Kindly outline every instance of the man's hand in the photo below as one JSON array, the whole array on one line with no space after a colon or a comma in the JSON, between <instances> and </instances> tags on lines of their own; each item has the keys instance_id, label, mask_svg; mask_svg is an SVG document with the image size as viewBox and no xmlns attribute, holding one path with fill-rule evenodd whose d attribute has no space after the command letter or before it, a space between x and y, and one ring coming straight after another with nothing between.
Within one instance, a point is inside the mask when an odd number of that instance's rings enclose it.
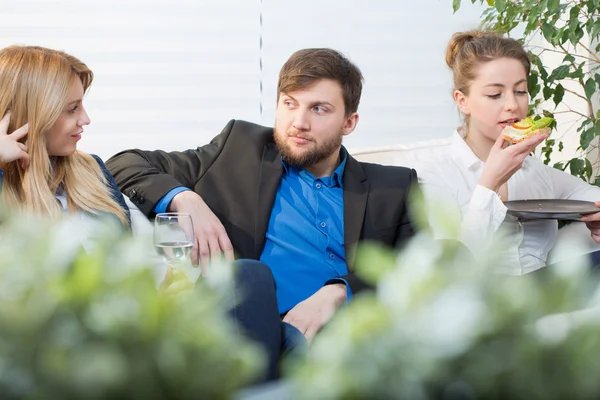
<instances>
[{"instance_id":1,"label":"man's hand","mask_svg":"<svg viewBox=\"0 0 600 400\"><path fill-rule=\"evenodd\" d=\"M20 159L21 168L26 169L29 164L29 156L27 148L24 144L18 141L27 136L28 130L28 123L8 135L8 128L10 121L10 112L7 112L0 122L0 161L4 163L9 163Z\"/></svg>"},{"instance_id":2,"label":"man's hand","mask_svg":"<svg viewBox=\"0 0 600 400\"><path fill-rule=\"evenodd\" d=\"M309 342L313 339L316 334L333 316L336 310L346 301L347 293L345 284L342 283L338 284L326 285L309 298L299 303L286 314L283 321L292 325L302 332Z\"/></svg>"},{"instance_id":3,"label":"man's hand","mask_svg":"<svg viewBox=\"0 0 600 400\"><path fill-rule=\"evenodd\" d=\"M194 231L195 240L191 256L192 264L197 268L199 261L204 275L206 272L211 260L218 260L224 255L227 261L234 261L233 247L223 225L198 194L191 191L185 191L176 195L171 202L169 206L169 211L176 212L187 213L191 215Z\"/></svg>"},{"instance_id":4,"label":"man's hand","mask_svg":"<svg viewBox=\"0 0 600 400\"><path fill-rule=\"evenodd\" d=\"M600 212L583 216L582 216L581 220L586 223L587 228L590 230L592 237L596 243L600 244ZM600 201L596 201L595 205L600 208Z\"/></svg>"}]
</instances>

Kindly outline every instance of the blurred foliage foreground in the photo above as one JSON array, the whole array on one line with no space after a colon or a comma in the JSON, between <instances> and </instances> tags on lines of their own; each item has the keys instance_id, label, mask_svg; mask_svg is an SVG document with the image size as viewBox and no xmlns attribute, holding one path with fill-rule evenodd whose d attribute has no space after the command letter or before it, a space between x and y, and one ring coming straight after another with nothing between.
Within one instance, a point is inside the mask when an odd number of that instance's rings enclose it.
<instances>
[{"instance_id":1,"label":"blurred foliage foreground","mask_svg":"<svg viewBox=\"0 0 600 400\"><path fill-rule=\"evenodd\" d=\"M377 292L358 296L315 338L305 363L288 366L298 398L313 399L581 399L600 398L600 306L594 308L593 300L597 285L590 274L588 265L561 264L543 276L503 276L491 273L495 254L491 250L485 262L477 263L455 243L434 241L422 233L399 256L373 245L364 247L358 257L359 272L368 279L379 284Z\"/></svg>"},{"instance_id":2,"label":"blurred foliage foreground","mask_svg":"<svg viewBox=\"0 0 600 400\"><path fill-rule=\"evenodd\" d=\"M492 273L495 257L492 248L485 261L476 262L452 241L439 242L422 233L399 254L368 244L357 252L358 271L367 280L380 283L377 291L355 296L315 338L305 359L285 365L293 399L555 399L600 397L600 307L596 301L597 282L585 265L566 263L541 276L507 277ZM93 245L85 244L86 229L69 218L55 223L0 215L0 399L209 399L230 398L256 377L264 363L263 354L236 333L225 312L231 306L226 276L202 280L195 289L173 294L158 292L154 265L143 255L154 250L145 241L125 236L109 226L95 227Z\"/></svg>"},{"instance_id":3,"label":"blurred foliage foreground","mask_svg":"<svg viewBox=\"0 0 600 400\"><path fill-rule=\"evenodd\" d=\"M252 380L263 364L263 354L237 334L226 317L227 301L226 290L201 282L193 289L177 295L165 295L158 292L152 263L143 255L154 250L145 242L120 234L115 227L104 225L95 228L93 246L81 247L86 228L76 221L67 219L54 223L20 217L7 218L5 214L0 220L0 399L165 399L230 398L239 388Z\"/></svg>"}]
</instances>

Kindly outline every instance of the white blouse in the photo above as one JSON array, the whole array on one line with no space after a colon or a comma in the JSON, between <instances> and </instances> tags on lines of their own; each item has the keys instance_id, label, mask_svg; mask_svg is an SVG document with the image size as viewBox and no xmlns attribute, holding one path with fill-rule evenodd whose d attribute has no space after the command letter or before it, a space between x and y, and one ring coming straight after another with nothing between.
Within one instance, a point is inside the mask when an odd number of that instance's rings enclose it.
<instances>
[{"instance_id":1,"label":"white blouse","mask_svg":"<svg viewBox=\"0 0 600 400\"><path fill-rule=\"evenodd\" d=\"M464 243L478 259L485 259L493 245L499 243L500 255L493 263L495 272L516 275L527 273L545 266L547 257L556 240L558 229L557 220L542 220L520 221L507 214L507 209L497 194L491 190L477 184L485 163L478 159L457 131L453 134L453 143L446 154L415 167L428 205L430 210L443 208L443 213L431 213L430 222L435 238L455 238ZM544 164L536 157L528 156L520 169L507 182L509 200L540 199L572 199L592 201L600 201L600 188L588 184L582 180L567 173ZM456 215L461 219L460 228L453 232L443 225L448 215Z\"/></svg>"}]
</instances>

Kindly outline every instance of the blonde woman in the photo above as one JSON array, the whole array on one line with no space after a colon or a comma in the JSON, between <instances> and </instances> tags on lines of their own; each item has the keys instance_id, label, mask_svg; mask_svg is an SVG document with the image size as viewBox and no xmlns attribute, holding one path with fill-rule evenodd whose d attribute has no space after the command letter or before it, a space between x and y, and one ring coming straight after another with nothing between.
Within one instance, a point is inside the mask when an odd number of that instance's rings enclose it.
<instances>
[{"instance_id":1,"label":"blonde woman","mask_svg":"<svg viewBox=\"0 0 600 400\"><path fill-rule=\"evenodd\" d=\"M506 201L529 199L568 199L594 201L600 201L600 188L590 185L576 177L543 164L540 160L529 155L548 135L542 134L507 147L501 132L506 126L528 116L529 96L527 84L531 65L527 53L519 42L495 33L475 30L454 34L447 47L446 61L453 74L454 85L453 96L465 123L454 132L452 148L446 154L433 161L418 167L419 179L428 202L433 207L440 207L461 217L459 238L479 259L489 259L489 248L500 240L502 244L502 257L494 259L495 271L515 275L529 273L546 266L547 256L556 242L558 227L557 220L535 220L521 221L507 214ZM583 218L594 240L600 244L600 212ZM437 237L446 237L449 233L432 217L432 226ZM600 252L589 255L593 266L600 265Z\"/></svg>"},{"instance_id":2,"label":"blonde woman","mask_svg":"<svg viewBox=\"0 0 600 400\"><path fill-rule=\"evenodd\" d=\"M99 157L77 151L77 143L90 120L83 106L83 97L93 81L93 73L85 64L76 58L63 52L40 47L24 46L11 46L0 51L0 117L0 166L1 170L0 183L2 201L10 209L56 218L66 213L94 216L113 215L125 227L130 228L129 210L112 177Z\"/></svg>"}]
</instances>

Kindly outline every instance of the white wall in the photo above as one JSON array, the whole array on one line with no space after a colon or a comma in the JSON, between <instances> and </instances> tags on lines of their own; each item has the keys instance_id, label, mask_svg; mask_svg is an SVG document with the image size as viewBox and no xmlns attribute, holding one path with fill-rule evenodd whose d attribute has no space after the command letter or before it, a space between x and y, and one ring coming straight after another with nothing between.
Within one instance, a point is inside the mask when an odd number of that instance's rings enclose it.
<instances>
[{"instance_id":1,"label":"white wall","mask_svg":"<svg viewBox=\"0 0 600 400\"><path fill-rule=\"evenodd\" d=\"M301 10L290 10L290 3L278 0L265 0L263 21L264 43L263 58L264 84L263 101L265 108L261 121L265 126L274 122L277 77L280 67L295 49L309 47L333 47L345 53L360 67L365 79L361 104L359 108L360 120L358 127L346 140L347 147L374 146L450 136L459 122L457 109L452 99L452 79L444 57L446 45L454 32L478 27L482 8L463 1L463 6L455 16L452 12L452 2L448 0L422 1L409 0L377 2L333 0L323 1L305 0Z\"/></svg>"},{"instance_id":2,"label":"white wall","mask_svg":"<svg viewBox=\"0 0 600 400\"><path fill-rule=\"evenodd\" d=\"M448 136L459 120L451 98L451 76L444 63L445 45L454 31L477 27L482 7L465 3L457 15L452 14L452 0L394 0L371 2L360 0L292 1L272 0L1 0L0 5L0 48L15 43L62 49L80 58L92 68L97 78L84 102L93 123L86 129L80 148L106 158L122 149L136 147L147 149L184 149L206 144L233 117L269 125L273 123L277 74L282 64L293 51L305 47L333 47L347 54L362 70L366 80L360 109L361 121L346 143L350 147L378 145Z\"/></svg>"}]
</instances>

